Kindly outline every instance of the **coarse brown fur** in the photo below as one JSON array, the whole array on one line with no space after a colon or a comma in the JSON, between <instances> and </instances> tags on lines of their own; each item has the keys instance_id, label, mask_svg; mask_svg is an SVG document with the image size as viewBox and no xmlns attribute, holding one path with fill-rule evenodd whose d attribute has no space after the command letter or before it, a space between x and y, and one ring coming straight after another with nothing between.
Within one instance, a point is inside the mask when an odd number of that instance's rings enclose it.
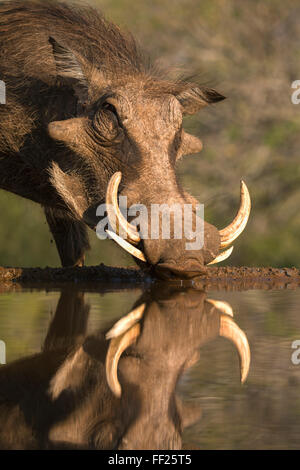
<instances>
[{"instance_id":1,"label":"coarse brown fur","mask_svg":"<svg viewBox=\"0 0 300 470\"><path fill-rule=\"evenodd\" d=\"M121 32L119 28L108 21L95 9L50 1L14 1L0 3L0 78L6 85L7 104L0 105L0 187L41 204L45 207L47 220L56 242L63 266L82 265L88 244L86 227L96 228L96 207L104 201L108 181L117 170L123 173L121 192L128 197L128 205L139 203L149 206L154 203L178 204L192 203L194 207L197 202L180 188L175 173L175 161L184 154L198 151L202 143L184 133L182 126L182 114L195 114L204 106L224 98L215 91L184 80L172 81L159 74L143 56L130 34ZM198 253L185 253L183 240L145 240L143 248L148 262L153 265L161 263L169 267L176 263L183 272L201 272L206 264L217 255L219 248L219 235L215 228L206 223L204 248Z\"/></svg>"}]
</instances>

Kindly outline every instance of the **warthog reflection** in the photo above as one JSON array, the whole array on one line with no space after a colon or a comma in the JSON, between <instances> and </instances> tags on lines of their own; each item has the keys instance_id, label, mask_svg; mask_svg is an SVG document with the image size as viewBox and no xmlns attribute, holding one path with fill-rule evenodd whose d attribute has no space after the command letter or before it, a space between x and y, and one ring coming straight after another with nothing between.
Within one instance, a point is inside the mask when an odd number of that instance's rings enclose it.
<instances>
[{"instance_id":1,"label":"warthog reflection","mask_svg":"<svg viewBox=\"0 0 300 470\"><path fill-rule=\"evenodd\" d=\"M244 381L249 369L250 353L246 336L233 321L231 307L224 302L208 300L204 291L171 289L163 291L156 290L142 295L129 316L124 317L109 330L87 335L86 331L89 308L85 302L83 292L68 288L62 291L55 315L50 325L41 353L0 367L0 446L5 449L58 448L133 449L180 449L182 445L182 435L184 428L200 418L200 414L180 401L175 392L177 383L182 374L198 360L200 347L221 335L231 339L238 349L241 361L241 377Z\"/></svg>"}]
</instances>

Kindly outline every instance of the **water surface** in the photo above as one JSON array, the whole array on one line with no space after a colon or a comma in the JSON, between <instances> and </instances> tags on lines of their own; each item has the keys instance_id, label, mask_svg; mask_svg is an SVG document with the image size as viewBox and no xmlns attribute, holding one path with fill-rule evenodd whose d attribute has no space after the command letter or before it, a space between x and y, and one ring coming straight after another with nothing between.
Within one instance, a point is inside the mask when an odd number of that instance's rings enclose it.
<instances>
[{"instance_id":1,"label":"water surface","mask_svg":"<svg viewBox=\"0 0 300 470\"><path fill-rule=\"evenodd\" d=\"M147 448L250 449L297 449L300 445L300 357L292 346L295 341L300 339L300 290L197 291L171 288L165 285L161 288L136 289L101 292L101 287L92 289L70 286L60 289L23 289L0 293L0 339L5 345L5 365L0 365L0 446L6 448ZM135 307L145 304L145 309L142 318L130 327L135 335L134 340L122 354L117 373L121 388L121 398L116 397L107 384L107 370L105 366L110 343L104 335L115 323ZM249 374L244 384L240 383L240 370L238 353L232 342L220 336L221 318L228 314L214 306L210 299L220 300L231 306L234 322L247 337L251 353ZM27 398L34 395L34 404ZM121 334L129 336L125 329Z\"/></svg>"}]
</instances>

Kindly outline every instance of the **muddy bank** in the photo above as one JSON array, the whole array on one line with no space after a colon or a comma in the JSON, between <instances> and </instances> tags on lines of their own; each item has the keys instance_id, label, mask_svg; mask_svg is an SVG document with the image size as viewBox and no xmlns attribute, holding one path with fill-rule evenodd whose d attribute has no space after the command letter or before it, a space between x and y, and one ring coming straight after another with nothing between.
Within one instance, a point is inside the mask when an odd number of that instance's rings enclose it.
<instances>
[{"instance_id":1,"label":"muddy bank","mask_svg":"<svg viewBox=\"0 0 300 470\"><path fill-rule=\"evenodd\" d=\"M116 267L110 267L102 264L98 266L94 266L78 268L14 268L0 267L0 283L3 287L12 283L30 286L37 284L57 285L68 282L75 282L96 284L101 283L112 287L119 288L133 287L139 284L144 284L156 282L156 279L150 273L142 271L138 268L132 267L128 268ZM295 288L300 286L300 272L297 268L247 267L210 267L205 275L198 278L194 281L171 281L175 284L188 285L198 288L211 288L231 290L255 288Z\"/></svg>"},{"instance_id":2,"label":"muddy bank","mask_svg":"<svg viewBox=\"0 0 300 470\"><path fill-rule=\"evenodd\" d=\"M124 268L122 267L113 267L102 265L96 266L91 266L68 268L22 268L0 267L0 282L50 282L66 282L70 281L75 282L88 282L93 281L116 282L142 282L151 281L152 277L148 274L135 267Z\"/></svg>"},{"instance_id":3,"label":"muddy bank","mask_svg":"<svg viewBox=\"0 0 300 470\"><path fill-rule=\"evenodd\" d=\"M211 267L205 277L198 279L195 283L197 287L201 287L206 289L227 290L266 289L279 289L286 288L293 289L300 286L300 271L296 268L284 268L262 267Z\"/></svg>"}]
</instances>

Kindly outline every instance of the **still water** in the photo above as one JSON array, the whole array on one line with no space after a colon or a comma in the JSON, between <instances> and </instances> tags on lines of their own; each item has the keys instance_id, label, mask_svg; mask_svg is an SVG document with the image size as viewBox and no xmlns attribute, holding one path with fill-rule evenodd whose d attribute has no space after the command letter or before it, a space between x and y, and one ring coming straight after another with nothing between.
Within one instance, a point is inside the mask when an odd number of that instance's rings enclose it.
<instances>
[{"instance_id":1,"label":"still water","mask_svg":"<svg viewBox=\"0 0 300 470\"><path fill-rule=\"evenodd\" d=\"M163 285L159 287L116 290L70 286L54 289L4 289L0 296L0 362L5 363L0 365L0 448L41 448L204 449L296 449L300 447L300 289L225 291L208 291L177 288ZM122 317L117 329L110 330ZM113 330L108 340L105 334Z\"/></svg>"}]
</instances>

